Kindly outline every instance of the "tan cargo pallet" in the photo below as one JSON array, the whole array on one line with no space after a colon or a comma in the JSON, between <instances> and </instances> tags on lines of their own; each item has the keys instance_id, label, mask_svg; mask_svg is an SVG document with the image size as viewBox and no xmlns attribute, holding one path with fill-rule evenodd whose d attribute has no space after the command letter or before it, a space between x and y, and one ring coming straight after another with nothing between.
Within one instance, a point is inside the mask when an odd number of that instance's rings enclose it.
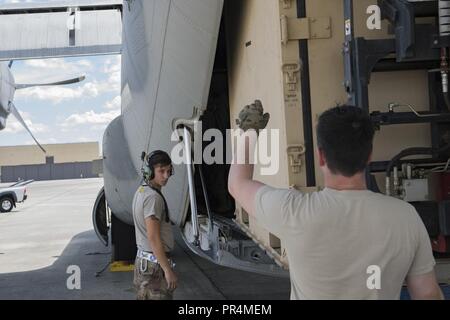
<instances>
[{"instance_id":1,"label":"tan cargo pallet","mask_svg":"<svg viewBox=\"0 0 450 320\"><path fill-rule=\"evenodd\" d=\"M254 242L258 244L261 249L270 257L282 268L286 270L289 269L286 251L282 246L281 240L277 237L261 227L256 223L256 220L243 217L243 209L238 209L236 213L236 217L237 217L234 221ZM248 214L244 212L244 216L245 214L248 218Z\"/></svg>"}]
</instances>

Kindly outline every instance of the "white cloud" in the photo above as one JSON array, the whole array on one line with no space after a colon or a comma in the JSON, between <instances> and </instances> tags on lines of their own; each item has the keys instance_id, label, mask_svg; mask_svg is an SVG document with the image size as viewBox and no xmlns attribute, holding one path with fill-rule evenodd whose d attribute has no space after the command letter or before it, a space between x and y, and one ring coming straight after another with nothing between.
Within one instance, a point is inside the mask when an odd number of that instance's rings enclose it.
<instances>
[{"instance_id":1,"label":"white cloud","mask_svg":"<svg viewBox=\"0 0 450 320\"><path fill-rule=\"evenodd\" d=\"M104 108L111 110L120 110L121 108L121 96L117 96L112 100L105 103Z\"/></svg>"},{"instance_id":2,"label":"white cloud","mask_svg":"<svg viewBox=\"0 0 450 320\"><path fill-rule=\"evenodd\" d=\"M110 90L111 91L115 91L120 92L121 82L121 57L122 56L118 55L113 58L108 58L105 62L104 66L103 67L103 72L108 75L107 85L109 86Z\"/></svg>"},{"instance_id":3,"label":"white cloud","mask_svg":"<svg viewBox=\"0 0 450 320\"><path fill-rule=\"evenodd\" d=\"M17 68L13 68L13 73L17 84L18 83L31 83L54 82L58 80L74 78L91 72L94 68L93 64L89 60L84 59L73 61L68 61L62 58L53 58L51 59L36 59L24 61L22 65Z\"/></svg>"},{"instance_id":4,"label":"white cloud","mask_svg":"<svg viewBox=\"0 0 450 320\"><path fill-rule=\"evenodd\" d=\"M39 59L27 60L23 63L28 67L38 68L45 69L54 69L60 72L73 72L86 71L86 69L92 69L92 63L85 59L80 60L71 62L67 62L66 60L59 58L53 58L49 59Z\"/></svg>"},{"instance_id":5,"label":"white cloud","mask_svg":"<svg viewBox=\"0 0 450 320\"><path fill-rule=\"evenodd\" d=\"M77 87L58 86L48 87L36 87L16 91L16 98L23 98L36 99L44 101L49 101L55 104L70 100L86 98L94 98L104 93L113 92L120 92L121 66L121 59L119 55L113 58L108 58L100 69L107 75L107 79L99 82L96 78L87 76L88 82L84 81ZM16 83L36 83L60 81L85 74L93 69L93 63L85 59L68 63L63 59L43 59L41 60L31 60L25 61L26 68L22 72L18 72ZM55 72L62 72L68 75L63 78L60 74L56 79ZM106 108L114 108L111 104Z\"/></svg>"},{"instance_id":6,"label":"white cloud","mask_svg":"<svg viewBox=\"0 0 450 320\"><path fill-rule=\"evenodd\" d=\"M108 58L105 62L103 68L103 72L106 73L116 72L121 70L121 56L119 55L117 55L112 58Z\"/></svg>"},{"instance_id":7,"label":"white cloud","mask_svg":"<svg viewBox=\"0 0 450 320\"><path fill-rule=\"evenodd\" d=\"M64 128L77 127L75 126L90 124L95 126L99 125L103 128L118 116L120 115L120 111L116 110L113 110L109 112L101 113L97 113L93 110L80 114L73 114L64 120L64 121L60 126Z\"/></svg>"},{"instance_id":8,"label":"white cloud","mask_svg":"<svg viewBox=\"0 0 450 320\"><path fill-rule=\"evenodd\" d=\"M20 111L19 112L27 125L29 127L33 134L40 133L48 132L49 128L45 125L40 123L35 123L31 120L31 116L29 113ZM21 124L14 116L10 116L7 121L7 125L3 132L10 133L18 133L26 131L26 130Z\"/></svg>"},{"instance_id":9,"label":"white cloud","mask_svg":"<svg viewBox=\"0 0 450 320\"><path fill-rule=\"evenodd\" d=\"M104 88L96 82L89 82L81 86L75 88L71 88L63 86L43 87L35 87L17 91L16 98L29 98L47 101L50 101L54 104L69 100L87 98L93 98L97 97Z\"/></svg>"}]
</instances>

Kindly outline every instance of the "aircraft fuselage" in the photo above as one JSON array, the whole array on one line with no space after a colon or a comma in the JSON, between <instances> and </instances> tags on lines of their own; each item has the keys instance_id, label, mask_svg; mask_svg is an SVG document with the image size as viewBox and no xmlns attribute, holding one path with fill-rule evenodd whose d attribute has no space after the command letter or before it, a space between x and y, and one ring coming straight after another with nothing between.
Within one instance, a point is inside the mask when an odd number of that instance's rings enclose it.
<instances>
[{"instance_id":1,"label":"aircraft fuselage","mask_svg":"<svg viewBox=\"0 0 450 320\"><path fill-rule=\"evenodd\" d=\"M15 90L15 83L14 78L8 66L8 62L0 62L0 130L3 130L6 126L6 120L10 113L9 102L13 101Z\"/></svg>"}]
</instances>

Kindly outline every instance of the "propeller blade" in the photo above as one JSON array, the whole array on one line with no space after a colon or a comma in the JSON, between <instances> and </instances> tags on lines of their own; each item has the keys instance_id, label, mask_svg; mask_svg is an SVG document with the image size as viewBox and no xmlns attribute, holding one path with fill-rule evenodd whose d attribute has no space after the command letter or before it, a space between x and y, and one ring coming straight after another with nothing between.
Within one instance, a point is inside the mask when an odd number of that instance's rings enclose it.
<instances>
[{"instance_id":1,"label":"propeller blade","mask_svg":"<svg viewBox=\"0 0 450 320\"><path fill-rule=\"evenodd\" d=\"M85 81L85 76L82 76L75 78L57 82L52 83L32 84L16 84L15 88L18 90L21 89L33 87L42 86L52 86L65 85L78 83L83 81L84 79Z\"/></svg>"},{"instance_id":2,"label":"propeller blade","mask_svg":"<svg viewBox=\"0 0 450 320\"><path fill-rule=\"evenodd\" d=\"M14 62L14 60L11 60L8 65L9 68L11 68Z\"/></svg>"},{"instance_id":3,"label":"propeller blade","mask_svg":"<svg viewBox=\"0 0 450 320\"><path fill-rule=\"evenodd\" d=\"M43 152L46 153L46 151L37 140L29 128L26 124L19 112L15 106L11 101L9 105L10 106L10 110L11 112L15 117L30 134L36 143Z\"/></svg>"}]
</instances>

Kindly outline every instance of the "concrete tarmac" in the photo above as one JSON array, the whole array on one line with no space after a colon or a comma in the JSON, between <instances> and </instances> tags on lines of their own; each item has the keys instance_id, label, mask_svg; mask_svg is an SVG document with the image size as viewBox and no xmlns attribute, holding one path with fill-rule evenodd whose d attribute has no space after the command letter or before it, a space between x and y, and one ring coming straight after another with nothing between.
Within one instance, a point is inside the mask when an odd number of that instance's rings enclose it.
<instances>
[{"instance_id":1,"label":"concrete tarmac","mask_svg":"<svg viewBox=\"0 0 450 320\"><path fill-rule=\"evenodd\" d=\"M118 299L135 300L135 294L132 288L132 272L110 272L108 266L110 259L110 248L102 245L95 235L92 225L92 210L95 199L103 183L103 179L84 179L41 182L34 182L26 188L29 197L25 203L20 204L10 213L0 214L0 299L84 299ZM177 300L216 300L235 299L268 300L289 299L290 286L289 280L264 276L218 266L195 255L186 246L176 231L176 247L174 252L180 283L174 297ZM67 283L73 271L69 272L71 266L79 267L81 278L81 289L68 290ZM97 277L96 275L101 269L106 269Z\"/></svg>"}]
</instances>

